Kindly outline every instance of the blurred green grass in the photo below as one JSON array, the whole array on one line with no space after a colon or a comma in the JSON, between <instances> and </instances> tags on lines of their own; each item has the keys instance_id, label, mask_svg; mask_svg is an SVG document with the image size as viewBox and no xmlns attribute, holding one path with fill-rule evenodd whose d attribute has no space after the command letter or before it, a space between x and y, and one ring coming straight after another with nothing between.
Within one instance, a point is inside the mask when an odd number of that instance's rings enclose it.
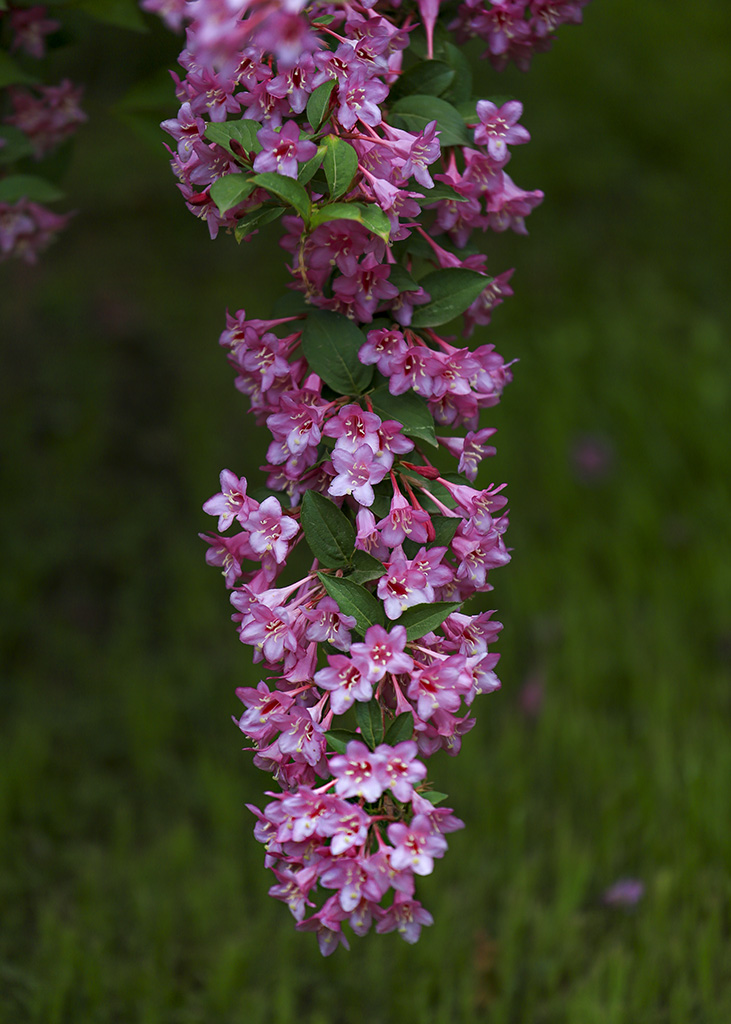
<instances>
[{"instance_id":1,"label":"blurred green grass","mask_svg":"<svg viewBox=\"0 0 731 1024\"><path fill-rule=\"evenodd\" d=\"M91 83L87 102L92 118L75 151L68 185L77 220L37 268L1 267L3 568L0 578L4 708L0 763L0 1021L290 1024L475 1021L586 1024L725 1022L731 1019L731 836L729 466L728 294L722 274L730 226L722 129L729 86L728 15L716 3L641 5L597 0L526 77L511 72L497 86L523 100L533 142L515 153L510 172L525 188L542 187L547 200L529 221L530 239L493 236L488 256L494 272L516 265L515 291L483 336L517 364L514 382L488 421L500 429L490 476L509 483L514 561L495 577L494 603L504 624L501 692L478 704L478 723L457 759L437 758L432 774L467 824L422 890L436 923L413 948L392 936L370 936L325 961L272 899L245 802L258 802L268 779L252 767L232 723L235 685L258 679L228 620L227 598L195 535L210 526L199 505L215 490L220 467L256 474L265 437L250 421L216 342L227 307L265 316L287 280L272 240L239 249L229 237L214 243L184 209L163 159L108 112L138 76L174 59L175 41L157 29L148 37L124 36L125 64L108 62L122 35L99 27L58 60ZM627 875L643 880L646 895L631 911L601 904L605 887ZM524 713L521 690L540 681L545 694L538 715ZM598 471L577 462L586 446L606 462ZM498 90L485 68L485 93Z\"/></svg>"}]
</instances>

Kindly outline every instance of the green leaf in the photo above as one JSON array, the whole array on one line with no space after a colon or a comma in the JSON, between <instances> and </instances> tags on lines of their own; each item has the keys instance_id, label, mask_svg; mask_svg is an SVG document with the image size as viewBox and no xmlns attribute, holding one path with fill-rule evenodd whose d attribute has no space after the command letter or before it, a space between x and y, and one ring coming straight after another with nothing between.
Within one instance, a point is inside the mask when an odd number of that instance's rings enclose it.
<instances>
[{"instance_id":1,"label":"green leaf","mask_svg":"<svg viewBox=\"0 0 731 1024\"><path fill-rule=\"evenodd\" d=\"M386 383L374 390L370 395L374 410L383 419L394 419L401 423L404 433L410 436L426 442L435 447L437 446L433 418L424 400L412 391L408 391L398 396L391 395Z\"/></svg>"},{"instance_id":2,"label":"green leaf","mask_svg":"<svg viewBox=\"0 0 731 1024\"><path fill-rule=\"evenodd\" d=\"M448 794L436 791L430 791L419 794L423 797L431 802L435 806L441 803L448 798Z\"/></svg>"},{"instance_id":3,"label":"green leaf","mask_svg":"<svg viewBox=\"0 0 731 1024\"><path fill-rule=\"evenodd\" d=\"M363 334L350 319L339 313L317 310L309 314L303 328L302 337L302 350L311 368L323 381L339 394L352 395L361 393L370 385L374 369L359 362L358 353L365 341Z\"/></svg>"},{"instance_id":4,"label":"green leaf","mask_svg":"<svg viewBox=\"0 0 731 1024\"><path fill-rule=\"evenodd\" d=\"M251 234L256 230L282 216L285 210L282 207L263 206L254 210L239 220L236 226L234 234L237 242L241 242L246 237Z\"/></svg>"},{"instance_id":5,"label":"green leaf","mask_svg":"<svg viewBox=\"0 0 731 1024\"><path fill-rule=\"evenodd\" d=\"M238 205L249 196L255 187L251 179L242 173L231 173L222 176L210 186L209 193L222 215Z\"/></svg>"},{"instance_id":6,"label":"green leaf","mask_svg":"<svg viewBox=\"0 0 731 1024\"><path fill-rule=\"evenodd\" d=\"M305 492L302 501L301 521L306 540L313 554L325 568L338 568L346 566L353 556L355 540L355 528L345 514L331 501L323 495L310 490Z\"/></svg>"},{"instance_id":7,"label":"green leaf","mask_svg":"<svg viewBox=\"0 0 731 1024\"><path fill-rule=\"evenodd\" d=\"M20 159L33 153L33 147L30 140L23 132L11 125L2 125L0 128L0 139L5 139L5 144L0 147L0 163L9 163Z\"/></svg>"},{"instance_id":8,"label":"green leaf","mask_svg":"<svg viewBox=\"0 0 731 1024\"><path fill-rule=\"evenodd\" d=\"M68 6L83 11L97 21L115 26L140 32L149 32L148 27L135 0L76 0Z\"/></svg>"},{"instance_id":9,"label":"green leaf","mask_svg":"<svg viewBox=\"0 0 731 1024\"><path fill-rule=\"evenodd\" d=\"M411 326L415 328L439 326L448 322L463 313L491 282L492 278L464 268L451 268L432 272L418 282L430 294L430 302L414 310Z\"/></svg>"},{"instance_id":10,"label":"green leaf","mask_svg":"<svg viewBox=\"0 0 731 1024\"><path fill-rule=\"evenodd\" d=\"M441 146L469 145L472 140L461 115L457 109L446 101L434 96L422 95L411 95L397 101L391 108L393 125L412 132L421 132L432 121L436 120Z\"/></svg>"},{"instance_id":11,"label":"green leaf","mask_svg":"<svg viewBox=\"0 0 731 1024\"><path fill-rule=\"evenodd\" d=\"M271 172L254 175L253 180L257 186L264 188L271 194L286 204L293 207L308 226L310 215L310 200L307 192L302 184L295 180L286 176Z\"/></svg>"},{"instance_id":12,"label":"green leaf","mask_svg":"<svg viewBox=\"0 0 731 1024\"><path fill-rule=\"evenodd\" d=\"M353 740L360 740L360 736L357 733L342 729L334 729L326 732L326 739L333 750L344 755L346 752L347 743Z\"/></svg>"},{"instance_id":13,"label":"green leaf","mask_svg":"<svg viewBox=\"0 0 731 1024\"><path fill-rule=\"evenodd\" d=\"M396 100L414 94L434 96L439 96L451 85L455 78L455 70L445 63L435 60L424 60L411 67L400 76L395 84L391 94Z\"/></svg>"},{"instance_id":14,"label":"green leaf","mask_svg":"<svg viewBox=\"0 0 731 1024\"><path fill-rule=\"evenodd\" d=\"M309 160L299 166L297 180L303 185L307 184L313 177L319 169L324 158L325 152L325 146L319 146L315 155Z\"/></svg>"},{"instance_id":15,"label":"green leaf","mask_svg":"<svg viewBox=\"0 0 731 1024\"><path fill-rule=\"evenodd\" d=\"M329 221L337 219L353 220L361 224L388 243L390 235L390 222L386 214L378 207L373 204L368 205L352 202L346 203L331 203L318 207L314 207L310 222L311 229Z\"/></svg>"},{"instance_id":16,"label":"green leaf","mask_svg":"<svg viewBox=\"0 0 731 1024\"><path fill-rule=\"evenodd\" d=\"M397 263L390 266L389 282L398 288L399 292L417 291L420 286L406 269L401 264Z\"/></svg>"},{"instance_id":17,"label":"green leaf","mask_svg":"<svg viewBox=\"0 0 731 1024\"><path fill-rule=\"evenodd\" d=\"M356 721L361 731L361 735L370 749L374 750L383 740L384 731L383 726L383 714L379 703L375 698L368 702L356 702L354 706Z\"/></svg>"},{"instance_id":18,"label":"green leaf","mask_svg":"<svg viewBox=\"0 0 731 1024\"><path fill-rule=\"evenodd\" d=\"M467 100L471 97L472 87L472 72L470 64L462 49L449 42L444 42L443 47L443 54L448 65L454 72L454 78L448 89L444 92L443 98L456 106L460 102Z\"/></svg>"},{"instance_id":19,"label":"green leaf","mask_svg":"<svg viewBox=\"0 0 731 1024\"><path fill-rule=\"evenodd\" d=\"M241 120L218 123L212 122L207 125L204 134L205 140L219 145L236 158L240 158L240 153L230 147L232 142L238 143L247 153L257 153L263 149L257 138L257 132L263 127L259 122L249 119L241 119Z\"/></svg>"},{"instance_id":20,"label":"green leaf","mask_svg":"<svg viewBox=\"0 0 731 1024\"><path fill-rule=\"evenodd\" d=\"M360 221L366 228L386 242L388 242L390 237L391 225L388 217L382 209L373 203L364 207Z\"/></svg>"},{"instance_id":21,"label":"green leaf","mask_svg":"<svg viewBox=\"0 0 731 1024\"><path fill-rule=\"evenodd\" d=\"M432 522L435 532L435 539L432 546L449 546L461 521L461 517L451 517L440 515L442 516L432 516Z\"/></svg>"},{"instance_id":22,"label":"green leaf","mask_svg":"<svg viewBox=\"0 0 731 1024\"><path fill-rule=\"evenodd\" d=\"M467 202L469 197L460 195L452 186L442 182L436 182L433 188L428 190L422 190L421 186L417 186L411 191L416 192L421 192L423 197L413 197L422 205L428 205L443 200L448 200L458 202Z\"/></svg>"},{"instance_id":23,"label":"green leaf","mask_svg":"<svg viewBox=\"0 0 731 1024\"><path fill-rule=\"evenodd\" d=\"M42 203L51 202L63 198L64 193L54 185L42 178L34 175L20 174L8 176L0 180L0 202L14 203L24 198L30 201Z\"/></svg>"},{"instance_id":24,"label":"green leaf","mask_svg":"<svg viewBox=\"0 0 731 1024\"><path fill-rule=\"evenodd\" d=\"M349 190L358 168L358 156L354 148L347 142L334 135L328 135L324 141L326 148L324 159L324 169L331 198L337 199Z\"/></svg>"},{"instance_id":25,"label":"green leaf","mask_svg":"<svg viewBox=\"0 0 731 1024\"><path fill-rule=\"evenodd\" d=\"M354 554L351 560L354 570L346 577L351 581L360 584L378 579L386 572L385 566L375 557L364 551L357 549Z\"/></svg>"},{"instance_id":26,"label":"green leaf","mask_svg":"<svg viewBox=\"0 0 731 1024\"><path fill-rule=\"evenodd\" d=\"M337 83L334 78L323 83L312 92L309 97L306 108L307 118L313 130L317 131L326 117L329 106L331 94Z\"/></svg>"},{"instance_id":27,"label":"green leaf","mask_svg":"<svg viewBox=\"0 0 731 1024\"><path fill-rule=\"evenodd\" d=\"M434 602L430 604L417 605L406 609L398 620L398 624L405 626L408 641L414 641L437 628L446 618L450 614L455 611L461 606L461 602Z\"/></svg>"},{"instance_id":28,"label":"green leaf","mask_svg":"<svg viewBox=\"0 0 731 1024\"><path fill-rule=\"evenodd\" d=\"M0 49L0 88L15 84L34 84L38 82L37 78L27 73L5 52Z\"/></svg>"},{"instance_id":29,"label":"green leaf","mask_svg":"<svg viewBox=\"0 0 731 1024\"><path fill-rule=\"evenodd\" d=\"M414 730L414 720L413 715L409 712L404 712L396 717L389 727L385 735L384 742L390 746L394 746L401 742L412 738Z\"/></svg>"},{"instance_id":30,"label":"green leaf","mask_svg":"<svg viewBox=\"0 0 731 1024\"><path fill-rule=\"evenodd\" d=\"M343 614L355 616L356 622L356 629L362 636L370 626L376 624L385 626L385 615L381 604L368 590L346 578L330 576L324 573L318 572L318 577L323 584L327 593L336 601L340 610Z\"/></svg>"}]
</instances>

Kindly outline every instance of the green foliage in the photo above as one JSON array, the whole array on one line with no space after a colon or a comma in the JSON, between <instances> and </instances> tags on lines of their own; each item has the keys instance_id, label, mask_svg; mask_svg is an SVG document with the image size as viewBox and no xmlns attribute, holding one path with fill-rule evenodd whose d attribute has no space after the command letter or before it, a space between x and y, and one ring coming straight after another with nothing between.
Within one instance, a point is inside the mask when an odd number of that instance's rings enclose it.
<instances>
[{"instance_id":1,"label":"green foliage","mask_svg":"<svg viewBox=\"0 0 731 1024\"><path fill-rule=\"evenodd\" d=\"M234 233L237 242L241 242L255 231L277 219L282 216L285 211L282 207L272 207L264 204L263 206L250 212L238 220Z\"/></svg>"},{"instance_id":2,"label":"green foliage","mask_svg":"<svg viewBox=\"0 0 731 1024\"><path fill-rule=\"evenodd\" d=\"M313 554L324 568L338 568L346 566L353 559L355 539L355 530L350 520L331 500L312 490L304 492L302 502L301 521L306 540Z\"/></svg>"},{"instance_id":3,"label":"green foliage","mask_svg":"<svg viewBox=\"0 0 731 1024\"><path fill-rule=\"evenodd\" d=\"M395 100L409 95L416 94L431 96L440 96L451 86L455 78L455 71L447 64L436 60L420 62L410 68L400 76L392 90L391 94Z\"/></svg>"},{"instance_id":4,"label":"green foliage","mask_svg":"<svg viewBox=\"0 0 731 1024\"><path fill-rule=\"evenodd\" d=\"M262 147L257 137L257 133L262 127L259 122L249 119L241 119L222 122L208 122L204 134L205 139L221 146L235 158L240 157L240 151L232 147L232 143L237 144L247 152L256 154L261 151Z\"/></svg>"},{"instance_id":5,"label":"green foliage","mask_svg":"<svg viewBox=\"0 0 731 1024\"><path fill-rule=\"evenodd\" d=\"M14 162L32 154L33 148L28 136L13 126L9 125L4 125L0 127L0 139L4 140L4 144L0 145L0 163L7 163Z\"/></svg>"},{"instance_id":6,"label":"green foliage","mask_svg":"<svg viewBox=\"0 0 731 1024\"><path fill-rule=\"evenodd\" d=\"M419 283L430 296L430 302L415 308L411 324L415 327L434 327L447 323L463 313L479 296L490 283L492 278L464 268L451 268L432 272L420 279Z\"/></svg>"},{"instance_id":7,"label":"green foliage","mask_svg":"<svg viewBox=\"0 0 731 1024\"><path fill-rule=\"evenodd\" d=\"M300 182L285 176L272 172L265 172L252 176L251 180L258 186L266 190L273 196L281 201L286 205L291 206L307 225L310 217L310 201L308 193Z\"/></svg>"},{"instance_id":8,"label":"green foliage","mask_svg":"<svg viewBox=\"0 0 731 1024\"><path fill-rule=\"evenodd\" d=\"M403 712L392 721L387 730L383 741L392 747L403 741L411 739L414 731L414 724L413 715L409 712Z\"/></svg>"},{"instance_id":9,"label":"green foliage","mask_svg":"<svg viewBox=\"0 0 731 1024\"><path fill-rule=\"evenodd\" d=\"M356 617L356 631L362 636L371 625L385 625L385 616L381 603L369 590L347 578L334 577L319 571L318 576L329 596L335 600L343 614Z\"/></svg>"},{"instance_id":10,"label":"green foliage","mask_svg":"<svg viewBox=\"0 0 731 1024\"><path fill-rule=\"evenodd\" d=\"M366 552L361 550L356 550L352 558L351 562L354 567L353 571L349 573L348 579L356 583L361 584L379 579L386 571L384 566L378 559Z\"/></svg>"},{"instance_id":11,"label":"green foliage","mask_svg":"<svg viewBox=\"0 0 731 1024\"><path fill-rule=\"evenodd\" d=\"M329 108L330 98L333 90L337 84L335 79L323 83L314 90L309 96L306 109L307 117L311 126L313 131L317 131L321 126Z\"/></svg>"},{"instance_id":12,"label":"green foliage","mask_svg":"<svg viewBox=\"0 0 731 1024\"><path fill-rule=\"evenodd\" d=\"M358 157L356 151L349 143L334 135L328 135L325 140L326 147L323 164L330 194L333 200L337 199L349 190L358 167Z\"/></svg>"},{"instance_id":13,"label":"green foliage","mask_svg":"<svg viewBox=\"0 0 731 1024\"><path fill-rule=\"evenodd\" d=\"M728 292L718 282L728 244L729 204L724 160L698 160L698 138L722 136L729 77L724 4L700 0L684 20L664 0L587 6L584 27L566 30L530 74L478 72L477 93L512 92L523 101L534 142L515 151L509 171L521 185L547 191L528 238L491 237L490 269L516 266L520 290L479 337L519 363L504 402L485 418L499 429L499 454L484 465L480 481L509 479L513 564L494 575L503 689L472 704L477 723L457 758L437 754L433 779L468 827L448 836L449 853L417 888L436 921L412 948L395 935L367 936L323 961L312 935L297 933L288 909L266 895L267 876L246 803L263 804L266 776L252 766L230 716L242 710L232 690L262 678L233 633L219 573L205 566L194 535L212 525L197 507L213 490L219 465L254 474L263 460L264 434L248 424L215 340L224 306L265 317L284 286L275 242L210 245L200 224L186 218L168 169L110 119L92 117L80 137L67 189L78 215L71 231L32 268L2 264L1 324L3 553L0 600L4 679L0 750L0 1021L40 1024L143 1022L147 1024L523 1024L727 1024L731 1017L731 883L728 615L731 581L728 559L729 402ZM105 88L88 70L106 68L114 98L136 72L129 49L117 63L99 60L100 25L69 75L101 104ZM614 456L606 479L577 479L571 459L577 437L591 432L607 438ZM625 874L645 881L645 897L633 910L602 906L602 890ZM538 676L546 682L543 708L533 719L520 710L522 684ZM161 31L134 40L152 67L167 36ZM166 259L156 241L171 239Z\"/></svg>"},{"instance_id":14,"label":"green foliage","mask_svg":"<svg viewBox=\"0 0 731 1024\"><path fill-rule=\"evenodd\" d=\"M312 370L337 393L345 395L357 395L366 390L372 379L374 369L359 362L358 353L365 341L363 334L351 320L341 314L329 311L313 310L307 317L302 332L302 349Z\"/></svg>"},{"instance_id":15,"label":"green foliage","mask_svg":"<svg viewBox=\"0 0 731 1024\"><path fill-rule=\"evenodd\" d=\"M24 70L6 51L0 49L0 88L4 88L10 85L15 85L24 84L28 85L37 84L38 79Z\"/></svg>"},{"instance_id":16,"label":"green foliage","mask_svg":"<svg viewBox=\"0 0 731 1024\"><path fill-rule=\"evenodd\" d=\"M68 7L80 10L97 21L114 27L131 30L140 33L148 33L148 27L135 0L69 0Z\"/></svg>"},{"instance_id":17,"label":"green foliage","mask_svg":"<svg viewBox=\"0 0 731 1024\"><path fill-rule=\"evenodd\" d=\"M210 195L222 215L237 206L249 196L256 186L250 177L239 173L231 173L222 176L210 186Z\"/></svg>"},{"instance_id":18,"label":"green foliage","mask_svg":"<svg viewBox=\"0 0 731 1024\"><path fill-rule=\"evenodd\" d=\"M0 179L0 202L13 203L24 198L31 201L42 203L55 201L63 198L64 193L54 185L39 176L24 174L16 174Z\"/></svg>"},{"instance_id":19,"label":"green foliage","mask_svg":"<svg viewBox=\"0 0 731 1024\"><path fill-rule=\"evenodd\" d=\"M410 95L399 100L391 106L393 126L413 132L420 132L432 121L437 120L440 145L446 147L465 144L469 145L472 140L459 111L451 104L437 96L425 95Z\"/></svg>"},{"instance_id":20,"label":"green foliage","mask_svg":"<svg viewBox=\"0 0 731 1024\"><path fill-rule=\"evenodd\" d=\"M398 623L406 628L408 641L413 641L438 628L447 616L460 608L460 602L441 602L417 605L406 609L399 618Z\"/></svg>"},{"instance_id":21,"label":"green foliage","mask_svg":"<svg viewBox=\"0 0 731 1024\"><path fill-rule=\"evenodd\" d=\"M361 732L361 737L372 751L384 740L383 712L379 703L375 698L368 702L356 702L354 706L356 720Z\"/></svg>"},{"instance_id":22,"label":"green foliage","mask_svg":"<svg viewBox=\"0 0 731 1024\"><path fill-rule=\"evenodd\" d=\"M380 208L370 204L363 204L355 202L331 203L314 207L310 221L310 225L312 229L324 223L338 219L352 220L361 224L373 233L388 242L390 234L390 223L387 216Z\"/></svg>"},{"instance_id":23,"label":"green foliage","mask_svg":"<svg viewBox=\"0 0 731 1024\"><path fill-rule=\"evenodd\" d=\"M392 419L400 422L404 433L420 441L424 441L433 446L437 445L434 427L434 421L424 400L410 390L399 396L391 395L387 383L378 386L370 395L374 411L384 420Z\"/></svg>"}]
</instances>

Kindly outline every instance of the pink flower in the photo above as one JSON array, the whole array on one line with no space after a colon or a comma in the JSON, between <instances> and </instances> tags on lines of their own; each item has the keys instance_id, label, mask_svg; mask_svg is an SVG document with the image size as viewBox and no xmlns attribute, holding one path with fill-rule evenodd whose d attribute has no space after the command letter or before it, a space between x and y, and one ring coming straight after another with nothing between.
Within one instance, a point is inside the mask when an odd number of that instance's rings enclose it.
<instances>
[{"instance_id":1,"label":"pink flower","mask_svg":"<svg viewBox=\"0 0 731 1024\"><path fill-rule=\"evenodd\" d=\"M248 516L257 503L246 496L247 482L246 477L238 478L229 470L223 470L220 475L220 481L221 491L206 501L203 506L203 510L210 515L219 515L217 529L224 532L230 526L234 519L238 519L241 524L245 522Z\"/></svg>"},{"instance_id":2,"label":"pink flower","mask_svg":"<svg viewBox=\"0 0 731 1024\"><path fill-rule=\"evenodd\" d=\"M295 121L289 119L279 131L264 126L257 132L257 138L263 148L254 159L253 168L255 172L273 172L296 179L298 172L298 164L310 160L316 153L317 147L313 142L306 140L300 141L300 131Z\"/></svg>"},{"instance_id":3,"label":"pink flower","mask_svg":"<svg viewBox=\"0 0 731 1024\"><path fill-rule=\"evenodd\" d=\"M328 487L328 492L335 497L352 495L360 505L369 506L373 504L375 497L372 484L381 483L388 469L377 459L370 445L363 444L354 453L336 448L332 454L332 462L337 474Z\"/></svg>"},{"instance_id":4,"label":"pink flower","mask_svg":"<svg viewBox=\"0 0 731 1024\"><path fill-rule=\"evenodd\" d=\"M361 741L353 740L347 744L345 755L337 755L330 758L329 767L336 780L335 791L338 796L363 798L368 802L375 802L389 785L389 777L386 771L386 762L382 753L372 752Z\"/></svg>"},{"instance_id":5,"label":"pink flower","mask_svg":"<svg viewBox=\"0 0 731 1024\"><path fill-rule=\"evenodd\" d=\"M362 666L370 682L379 682L387 673L398 674L404 672L410 672L413 668L413 659L403 651L407 641L406 629L402 626L396 626L389 632L379 625L373 625L367 629L363 643L356 643L351 646L351 652L357 665Z\"/></svg>"},{"instance_id":6,"label":"pink flower","mask_svg":"<svg viewBox=\"0 0 731 1024\"><path fill-rule=\"evenodd\" d=\"M250 532L250 542L254 551L260 554L271 552L276 562L281 564L286 559L289 549L289 542L299 531L299 524L292 517L284 516L278 499L272 496L266 499L259 507L248 515L245 525Z\"/></svg>"}]
</instances>

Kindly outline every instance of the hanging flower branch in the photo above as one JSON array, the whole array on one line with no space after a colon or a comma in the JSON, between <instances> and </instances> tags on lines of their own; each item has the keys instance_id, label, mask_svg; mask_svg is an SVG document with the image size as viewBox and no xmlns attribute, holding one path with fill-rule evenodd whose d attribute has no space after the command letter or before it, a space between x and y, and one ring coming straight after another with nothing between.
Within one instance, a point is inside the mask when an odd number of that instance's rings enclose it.
<instances>
[{"instance_id":1,"label":"hanging flower branch","mask_svg":"<svg viewBox=\"0 0 731 1024\"><path fill-rule=\"evenodd\" d=\"M256 686L236 690L245 708L238 722L258 765L282 787L262 810L251 807L275 882L269 892L289 906L299 929L316 931L324 955L346 941L344 923L358 935L396 930L411 943L433 919L416 897L415 877L428 874L447 849L446 834L463 826L427 780L427 759L439 749L458 754L475 698L499 687L493 645L501 628L491 611L465 612L463 603L490 590L489 572L508 562L505 485L474 486L481 461L493 455L492 429L478 426L479 412L496 404L512 372L491 344L461 345L439 332L460 316L467 338L509 294L510 271L489 277L485 256L469 246L473 231L525 231L524 219L543 197L516 185L505 171L513 147L529 141L520 103L473 99L470 65L455 41L479 34L498 67L512 58L525 67L532 50L545 49L556 24L578 20L582 2L396 3L194 0L186 5L189 24L177 87L181 111L163 126L178 144L171 161L189 210L206 221L212 238L223 228L242 241L281 217L293 291L272 320L230 314L220 340L255 416L271 433L264 488L250 492L247 480L226 469L204 510L217 519L218 533L207 536L209 563L222 568L240 638L267 676ZM455 460L450 473L432 461L439 446ZM288 574L294 561L304 566L299 579Z\"/></svg>"},{"instance_id":2,"label":"hanging flower branch","mask_svg":"<svg viewBox=\"0 0 731 1024\"><path fill-rule=\"evenodd\" d=\"M56 85L48 86L41 84L32 65L46 57L46 39L61 27L61 23L48 17L45 6L12 6L0 11L0 262L12 256L31 264L69 222L72 214L56 214L45 204L61 199L63 194L57 186L36 173L35 165L53 152L75 133L87 117L79 106L82 89L66 79Z\"/></svg>"}]
</instances>

